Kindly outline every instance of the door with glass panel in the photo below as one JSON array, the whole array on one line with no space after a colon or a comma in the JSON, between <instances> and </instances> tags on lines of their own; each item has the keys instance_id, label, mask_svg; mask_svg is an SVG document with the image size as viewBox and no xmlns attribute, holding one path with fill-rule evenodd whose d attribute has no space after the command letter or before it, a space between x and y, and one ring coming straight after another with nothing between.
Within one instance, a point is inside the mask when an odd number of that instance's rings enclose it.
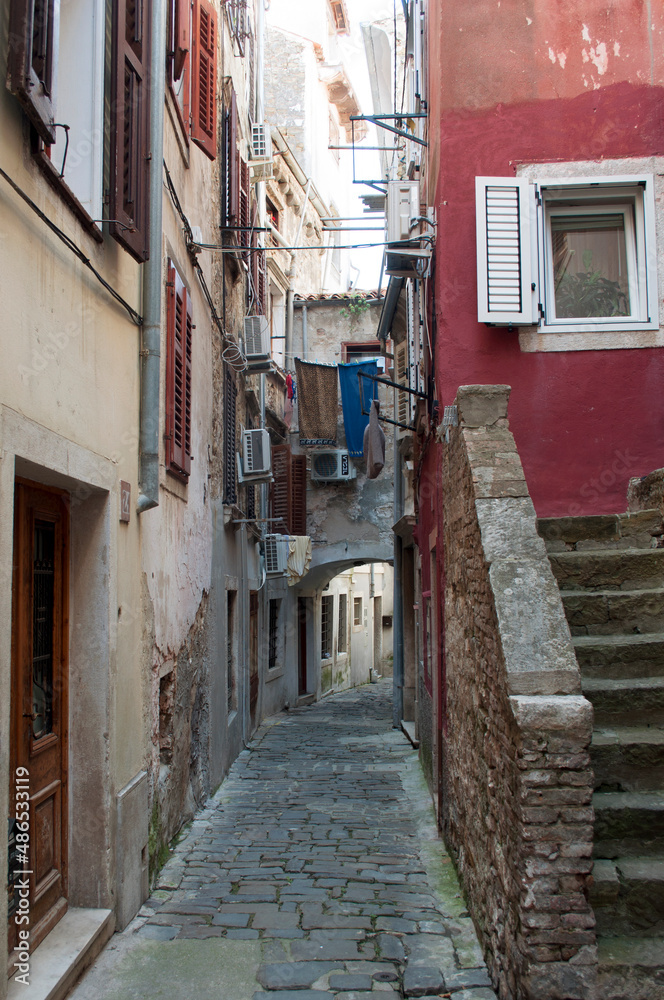
<instances>
[{"instance_id":1,"label":"door with glass panel","mask_svg":"<svg viewBox=\"0 0 664 1000\"><path fill-rule=\"evenodd\" d=\"M69 546L67 494L20 480L16 486L14 531L12 653L10 808L10 831L13 823L13 859L8 887L9 903L8 935L10 954L19 939L19 929L29 929L30 946L33 950L67 910L68 638L68 584Z\"/></svg>"}]
</instances>

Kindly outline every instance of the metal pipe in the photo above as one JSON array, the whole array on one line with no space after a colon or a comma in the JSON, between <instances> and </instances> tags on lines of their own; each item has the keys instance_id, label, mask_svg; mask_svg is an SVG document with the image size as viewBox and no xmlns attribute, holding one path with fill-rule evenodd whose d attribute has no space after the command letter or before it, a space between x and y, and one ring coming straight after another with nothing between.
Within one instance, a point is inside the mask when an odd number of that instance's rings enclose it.
<instances>
[{"instance_id":1,"label":"metal pipe","mask_svg":"<svg viewBox=\"0 0 664 1000\"><path fill-rule=\"evenodd\" d=\"M137 513L140 514L159 505L159 403L162 279L162 200L163 166L164 99L162 83L165 75L166 32L166 6L164 0L153 0L151 18L152 52L152 83L150 89L150 155L149 178L150 200L149 235L150 258L143 264L143 301L142 354L140 397L140 477Z\"/></svg>"},{"instance_id":2,"label":"metal pipe","mask_svg":"<svg viewBox=\"0 0 664 1000\"><path fill-rule=\"evenodd\" d=\"M291 286L287 290L286 315L286 322L284 360L287 369L292 363L294 355L293 352L293 332L294 310L294 292Z\"/></svg>"},{"instance_id":3,"label":"metal pipe","mask_svg":"<svg viewBox=\"0 0 664 1000\"><path fill-rule=\"evenodd\" d=\"M307 307L305 303L302 308L302 353L304 361L308 359L308 318Z\"/></svg>"},{"instance_id":4,"label":"metal pipe","mask_svg":"<svg viewBox=\"0 0 664 1000\"><path fill-rule=\"evenodd\" d=\"M403 541L399 535L394 535L393 631L393 727L399 728L403 713L404 661L403 593L402 559ZM402 457L398 447L398 438L395 428L394 439L395 469L394 474L394 506L393 511L395 525L403 514L403 492Z\"/></svg>"}]
</instances>

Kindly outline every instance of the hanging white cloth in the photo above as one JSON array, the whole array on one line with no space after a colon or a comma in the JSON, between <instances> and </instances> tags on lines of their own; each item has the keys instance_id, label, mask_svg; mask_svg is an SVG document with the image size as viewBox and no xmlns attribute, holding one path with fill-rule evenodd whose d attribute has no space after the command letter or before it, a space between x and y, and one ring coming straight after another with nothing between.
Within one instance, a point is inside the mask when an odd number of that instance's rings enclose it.
<instances>
[{"instance_id":1,"label":"hanging white cloth","mask_svg":"<svg viewBox=\"0 0 664 1000\"><path fill-rule=\"evenodd\" d=\"M312 545L310 536L289 536L289 551L286 572L289 586L293 586L299 582L308 570L311 562L312 554Z\"/></svg>"}]
</instances>

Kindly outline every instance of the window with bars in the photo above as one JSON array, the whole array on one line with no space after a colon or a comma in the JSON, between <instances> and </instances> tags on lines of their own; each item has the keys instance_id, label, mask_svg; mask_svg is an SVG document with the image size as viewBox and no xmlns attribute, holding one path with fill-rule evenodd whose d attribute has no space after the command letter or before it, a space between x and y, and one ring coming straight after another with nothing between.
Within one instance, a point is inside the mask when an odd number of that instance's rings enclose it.
<instances>
[{"instance_id":1,"label":"window with bars","mask_svg":"<svg viewBox=\"0 0 664 1000\"><path fill-rule=\"evenodd\" d=\"M345 592L338 596L338 621L337 644L337 652L340 654L346 653L348 648L348 616L347 612L348 600L348 596Z\"/></svg>"},{"instance_id":2,"label":"window with bars","mask_svg":"<svg viewBox=\"0 0 664 1000\"><path fill-rule=\"evenodd\" d=\"M225 5L229 23L230 31L238 51L242 57L245 53L245 44L248 28L247 5L247 0L227 0Z\"/></svg>"},{"instance_id":3,"label":"window with bars","mask_svg":"<svg viewBox=\"0 0 664 1000\"><path fill-rule=\"evenodd\" d=\"M270 599L269 604L269 621L268 644L268 668L271 670L275 669L280 665L278 662L279 630L281 603L281 599Z\"/></svg>"},{"instance_id":4,"label":"window with bars","mask_svg":"<svg viewBox=\"0 0 664 1000\"><path fill-rule=\"evenodd\" d=\"M272 465L273 481L271 485L270 500L271 510L270 515L273 519L273 530L278 533L301 535L307 535L306 516L306 455L293 455L288 445L273 445L272 450Z\"/></svg>"},{"instance_id":5,"label":"window with bars","mask_svg":"<svg viewBox=\"0 0 664 1000\"><path fill-rule=\"evenodd\" d=\"M334 599L334 595L326 595L322 597L321 606L321 660L330 659L333 654L333 621Z\"/></svg>"},{"instance_id":6,"label":"window with bars","mask_svg":"<svg viewBox=\"0 0 664 1000\"><path fill-rule=\"evenodd\" d=\"M231 369L226 366L224 381L224 426L223 430L224 436L224 500L225 504L235 504L237 500L236 425L236 399L237 391L235 379Z\"/></svg>"},{"instance_id":7,"label":"window with bars","mask_svg":"<svg viewBox=\"0 0 664 1000\"><path fill-rule=\"evenodd\" d=\"M166 419L165 423L166 467L171 473L186 482L190 474L191 462L192 386L192 340L193 331L191 297L173 262L169 259L167 274L167 340L166 363Z\"/></svg>"}]
</instances>

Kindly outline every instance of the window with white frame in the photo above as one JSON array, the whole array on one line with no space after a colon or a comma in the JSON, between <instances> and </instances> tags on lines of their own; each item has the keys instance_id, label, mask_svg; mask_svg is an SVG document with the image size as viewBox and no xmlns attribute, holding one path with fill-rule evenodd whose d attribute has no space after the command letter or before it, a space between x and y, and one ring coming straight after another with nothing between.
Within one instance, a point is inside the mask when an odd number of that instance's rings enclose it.
<instances>
[{"instance_id":1,"label":"window with white frame","mask_svg":"<svg viewBox=\"0 0 664 1000\"><path fill-rule=\"evenodd\" d=\"M570 178L531 182L522 178L477 178L478 319L492 325L537 325L543 333L654 329L659 327L655 233L654 186L653 175L633 176L617 175L594 178Z\"/></svg>"},{"instance_id":2,"label":"window with white frame","mask_svg":"<svg viewBox=\"0 0 664 1000\"><path fill-rule=\"evenodd\" d=\"M331 659L333 655L333 629L334 595L327 595L322 597L321 606L321 660Z\"/></svg>"}]
</instances>

